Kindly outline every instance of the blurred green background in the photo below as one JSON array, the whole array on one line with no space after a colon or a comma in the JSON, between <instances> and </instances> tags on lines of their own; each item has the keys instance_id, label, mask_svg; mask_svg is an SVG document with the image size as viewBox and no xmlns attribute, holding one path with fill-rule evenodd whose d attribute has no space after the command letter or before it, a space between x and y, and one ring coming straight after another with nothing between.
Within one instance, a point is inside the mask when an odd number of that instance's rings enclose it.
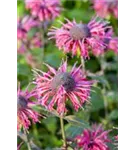
<instances>
[{"instance_id":1,"label":"blurred green background","mask_svg":"<svg viewBox=\"0 0 135 150\"><path fill-rule=\"evenodd\" d=\"M92 88L91 97L91 104L87 105L84 105L85 111L80 110L79 112L75 113L69 104L69 110L68 114L75 115L82 120L83 120L84 124L89 126L93 123L102 123L106 129L111 129L118 126L118 84L117 80L118 68L118 57L111 50L105 53L104 57L96 57L91 54L90 60L86 60L86 69L96 75L88 77L90 79L96 79L99 81L97 85ZM36 48L29 51L38 63L39 65L36 67L39 69L46 70L46 68L43 64L43 61L51 65L56 68L58 68L61 62L62 58L68 57L68 62L69 66L73 65L76 60L80 63L80 58L76 57L72 58L70 54L66 55L55 46L55 41L53 40L48 41L46 34L48 30L52 25L59 27L60 25L58 22L58 20L64 21L64 18L71 20L75 18L77 22L82 21L87 24L91 18L95 13L92 7L92 3L88 0L62 0L62 6L64 9L59 17L53 21L50 25L44 32L44 41L45 45L44 48ZM38 123L30 127L29 136L33 138L34 143L43 149L49 150L55 147L59 147L62 145L60 129L60 123L58 118L46 113L42 110L37 110L43 112L48 116L50 116L45 119L41 119L41 123ZM25 90L26 86L33 80L32 66L28 64L24 55L18 54L18 80L21 84L21 88ZM83 130L83 127L80 127L80 124L74 123L69 123L65 120L65 126L66 132L68 137L73 137L78 134ZM18 16L24 16L24 14L30 14L25 8L24 1L18 1ZM110 16L108 19L113 27L117 37L118 26L117 20ZM111 136L117 135L117 130L114 129L111 133ZM27 148L25 144L23 144L20 150L26 150ZM18 143L22 140L18 139Z\"/></svg>"}]
</instances>

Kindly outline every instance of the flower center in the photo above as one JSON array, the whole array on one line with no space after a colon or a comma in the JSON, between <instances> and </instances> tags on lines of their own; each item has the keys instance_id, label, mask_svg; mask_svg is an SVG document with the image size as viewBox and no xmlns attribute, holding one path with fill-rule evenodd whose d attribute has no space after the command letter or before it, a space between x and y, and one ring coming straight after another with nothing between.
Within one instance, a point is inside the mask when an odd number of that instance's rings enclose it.
<instances>
[{"instance_id":1,"label":"flower center","mask_svg":"<svg viewBox=\"0 0 135 150\"><path fill-rule=\"evenodd\" d=\"M102 41L104 42L106 46L105 45L104 51L107 51L108 49L109 44L110 40L109 38L106 38Z\"/></svg>"},{"instance_id":2,"label":"flower center","mask_svg":"<svg viewBox=\"0 0 135 150\"><path fill-rule=\"evenodd\" d=\"M66 92L70 92L73 91L73 90L75 86L75 82L73 78L69 73L65 72L66 73L60 73L54 77L54 79L52 81L51 85L53 90L56 90L60 85L61 87L61 85L65 88Z\"/></svg>"},{"instance_id":3,"label":"flower center","mask_svg":"<svg viewBox=\"0 0 135 150\"><path fill-rule=\"evenodd\" d=\"M82 24L78 24L74 26L70 29L70 34L73 39L76 40L80 40L89 36L90 36L89 27L88 29L87 25Z\"/></svg>"},{"instance_id":4,"label":"flower center","mask_svg":"<svg viewBox=\"0 0 135 150\"><path fill-rule=\"evenodd\" d=\"M22 108L26 108L27 106L27 100L24 98L26 97L24 97L20 95L19 95L17 99L17 105L18 109Z\"/></svg>"},{"instance_id":5,"label":"flower center","mask_svg":"<svg viewBox=\"0 0 135 150\"><path fill-rule=\"evenodd\" d=\"M110 41L110 39L109 38L105 38L104 41L104 43L108 45Z\"/></svg>"},{"instance_id":6,"label":"flower center","mask_svg":"<svg viewBox=\"0 0 135 150\"><path fill-rule=\"evenodd\" d=\"M94 142L93 140L89 142L88 147L89 148L93 148Z\"/></svg>"}]
</instances>

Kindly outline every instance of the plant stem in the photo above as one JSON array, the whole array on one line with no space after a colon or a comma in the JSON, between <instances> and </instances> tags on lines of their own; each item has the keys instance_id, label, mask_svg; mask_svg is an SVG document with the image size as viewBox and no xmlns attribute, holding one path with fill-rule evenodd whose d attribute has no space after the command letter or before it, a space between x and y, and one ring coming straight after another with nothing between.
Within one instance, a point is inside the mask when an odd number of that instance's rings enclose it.
<instances>
[{"instance_id":1,"label":"plant stem","mask_svg":"<svg viewBox=\"0 0 135 150\"><path fill-rule=\"evenodd\" d=\"M27 143L28 139L27 140L27 135L19 131L17 132L17 136L21 138L23 141ZM41 150L37 145L36 146L32 140L29 140L29 144L31 149L37 150Z\"/></svg>"},{"instance_id":2,"label":"plant stem","mask_svg":"<svg viewBox=\"0 0 135 150\"><path fill-rule=\"evenodd\" d=\"M101 91L102 93L104 104L105 113L105 117L107 120L108 113L107 106L108 108L108 103L107 99L105 95L106 94L105 91L105 86L104 89Z\"/></svg>"},{"instance_id":3,"label":"plant stem","mask_svg":"<svg viewBox=\"0 0 135 150\"><path fill-rule=\"evenodd\" d=\"M85 74L85 62L83 56L81 56L81 62L83 71Z\"/></svg>"},{"instance_id":4,"label":"plant stem","mask_svg":"<svg viewBox=\"0 0 135 150\"><path fill-rule=\"evenodd\" d=\"M31 150L31 148L29 140L27 136L27 133L25 129L24 130L24 134L26 135L26 141L27 139L26 143L28 148L28 150Z\"/></svg>"},{"instance_id":5,"label":"plant stem","mask_svg":"<svg viewBox=\"0 0 135 150\"><path fill-rule=\"evenodd\" d=\"M65 149L66 150L67 146L66 137L64 128L64 124L63 117L61 115L60 118L61 129L63 141L63 146Z\"/></svg>"}]
</instances>

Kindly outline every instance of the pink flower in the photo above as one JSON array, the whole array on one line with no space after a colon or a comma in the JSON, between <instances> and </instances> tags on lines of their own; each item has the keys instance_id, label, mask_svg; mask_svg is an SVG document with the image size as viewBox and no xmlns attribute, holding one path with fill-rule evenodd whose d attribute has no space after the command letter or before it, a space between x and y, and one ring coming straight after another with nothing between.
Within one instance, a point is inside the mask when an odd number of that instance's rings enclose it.
<instances>
[{"instance_id":1,"label":"pink flower","mask_svg":"<svg viewBox=\"0 0 135 150\"><path fill-rule=\"evenodd\" d=\"M114 15L115 18L118 18L118 0L93 0L94 4L94 9L95 9L97 14L101 17L105 18L109 15L111 14Z\"/></svg>"},{"instance_id":2,"label":"pink flower","mask_svg":"<svg viewBox=\"0 0 135 150\"><path fill-rule=\"evenodd\" d=\"M27 15L27 16L22 17L24 18L19 18L17 21L17 39L22 39L26 38L27 34L28 31L33 27L37 26L38 24L38 22L34 19Z\"/></svg>"},{"instance_id":3,"label":"pink flower","mask_svg":"<svg viewBox=\"0 0 135 150\"><path fill-rule=\"evenodd\" d=\"M113 37L113 33L114 34L112 29L108 29L110 30L106 31L106 38L104 39L104 43L105 42L107 46L106 46L105 50L111 50L115 52L117 55L118 51L118 38L117 37Z\"/></svg>"},{"instance_id":4,"label":"pink flower","mask_svg":"<svg viewBox=\"0 0 135 150\"><path fill-rule=\"evenodd\" d=\"M93 125L91 129L90 130L86 129L83 131L82 135L79 135L76 137L77 143L78 148L82 148L82 150L109 150L109 147L107 145L108 142L112 142L111 141L108 136L108 133L111 131L104 131L101 125Z\"/></svg>"},{"instance_id":5,"label":"pink flower","mask_svg":"<svg viewBox=\"0 0 135 150\"><path fill-rule=\"evenodd\" d=\"M38 17L40 21L48 20L56 18L58 16L59 16L61 8L60 10L60 1L58 0L25 0L26 6L26 8L31 10L31 14L36 17Z\"/></svg>"},{"instance_id":6,"label":"pink flower","mask_svg":"<svg viewBox=\"0 0 135 150\"><path fill-rule=\"evenodd\" d=\"M17 49L19 55L20 54L24 54L27 50L31 50L35 48L42 48L43 46L43 39L40 33L39 32L35 33L35 36L34 34L32 38L29 38L27 35L25 39L19 40L18 41L18 51Z\"/></svg>"},{"instance_id":7,"label":"pink flower","mask_svg":"<svg viewBox=\"0 0 135 150\"><path fill-rule=\"evenodd\" d=\"M56 108L58 113L62 115L63 115L63 113L67 111L66 106L66 102L70 100L76 112L81 107L82 109L82 104L87 101L88 101L90 94L90 90L93 83L93 81L88 81L81 70L81 66L80 65L77 69L75 64L69 73L67 70L67 61L63 62L62 62L62 64L57 71L53 68L50 66L46 64L49 70L48 72L43 72L39 70L35 70L36 76L36 80L35 78L34 84L36 84L36 90L39 97L39 102L40 100L41 105L45 106L50 111Z\"/></svg>"},{"instance_id":8,"label":"pink flower","mask_svg":"<svg viewBox=\"0 0 135 150\"><path fill-rule=\"evenodd\" d=\"M71 52L74 57L75 54L76 56L78 52L85 58L89 58L89 52L91 49L94 55L99 55L103 53L106 46L106 45L102 39L105 38L106 34L105 35L105 30L110 28L107 24L107 22L105 22L102 20L97 21L97 17L95 17L87 24L79 23L78 25L75 20L72 22L66 19L67 23L66 24L62 23L63 26L60 29L58 28L53 27L48 34L51 37L48 39L53 39L53 37L56 41L56 45L57 45L59 49L63 49L65 53Z\"/></svg>"},{"instance_id":9,"label":"pink flower","mask_svg":"<svg viewBox=\"0 0 135 150\"><path fill-rule=\"evenodd\" d=\"M38 31L32 38L29 45L30 47L30 49L36 48L40 48L43 47L43 40L41 35Z\"/></svg>"},{"instance_id":10,"label":"pink flower","mask_svg":"<svg viewBox=\"0 0 135 150\"><path fill-rule=\"evenodd\" d=\"M30 101L30 98L35 97L36 97L36 95L34 91L34 90L30 92L28 92L27 88L25 91L21 91L19 86L17 93L17 130L19 130L23 127L27 130L31 124L30 119L34 122L33 123L39 122L38 118L39 116L39 115L36 111L32 110L31 106L37 104L34 102Z\"/></svg>"}]
</instances>

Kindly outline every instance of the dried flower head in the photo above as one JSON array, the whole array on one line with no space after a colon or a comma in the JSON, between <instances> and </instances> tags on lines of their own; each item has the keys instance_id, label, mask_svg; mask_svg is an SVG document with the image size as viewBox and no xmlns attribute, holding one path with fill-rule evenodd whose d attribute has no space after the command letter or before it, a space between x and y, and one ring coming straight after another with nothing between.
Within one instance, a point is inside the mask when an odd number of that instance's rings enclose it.
<instances>
[{"instance_id":1,"label":"dried flower head","mask_svg":"<svg viewBox=\"0 0 135 150\"><path fill-rule=\"evenodd\" d=\"M39 97L39 102L40 100L41 105L45 106L48 110L52 110L52 109L56 108L58 113L61 114L65 114L63 113L67 111L66 106L66 102L70 100L73 106L76 111L81 107L84 102L88 101L90 94L90 90L92 85L94 81L88 81L82 71L80 65L77 69L76 64L75 64L69 73L67 70L67 61L64 62L62 62L62 64L57 71L53 68L50 66L46 64L49 70L48 72L43 72L39 70L36 69L34 72L36 73L36 78L34 82L35 85L36 83L36 90Z\"/></svg>"},{"instance_id":2,"label":"dried flower head","mask_svg":"<svg viewBox=\"0 0 135 150\"><path fill-rule=\"evenodd\" d=\"M51 37L48 39L53 39L53 37L56 41L56 45L57 45L59 49L63 49L65 53L67 53L71 52L73 56L78 54L78 53L85 58L89 58L89 52L91 49L94 55L99 55L103 53L106 46L106 45L102 39L105 38L106 34L105 35L105 30L110 28L105 21L101 20L98 20L97 16L96 18L95 16L88 24L84 24L80 22L78 25L74 19L72 22L67 19L66 18L67 23L66 24L62 23L61 22L62 26L60 29L55 27L52 28L48 34Z\"/></svg>"},{"instance_id":3,"label":"dried flower head","mask_svg":"<svg viewBox=\"0 0 135 150\"><path fill-rule=\"evenodd\" d=\"M109 148L107 144L107 143L111 142L111 141L108 136L109 131L104 131L101 125L93 125L91 129L90 130L86 129L84 130L82 134L77 136L76 138L77 142L77 146L78 148L82 148L82 150L109 150Z\"/></svg>"}]
</instances>

